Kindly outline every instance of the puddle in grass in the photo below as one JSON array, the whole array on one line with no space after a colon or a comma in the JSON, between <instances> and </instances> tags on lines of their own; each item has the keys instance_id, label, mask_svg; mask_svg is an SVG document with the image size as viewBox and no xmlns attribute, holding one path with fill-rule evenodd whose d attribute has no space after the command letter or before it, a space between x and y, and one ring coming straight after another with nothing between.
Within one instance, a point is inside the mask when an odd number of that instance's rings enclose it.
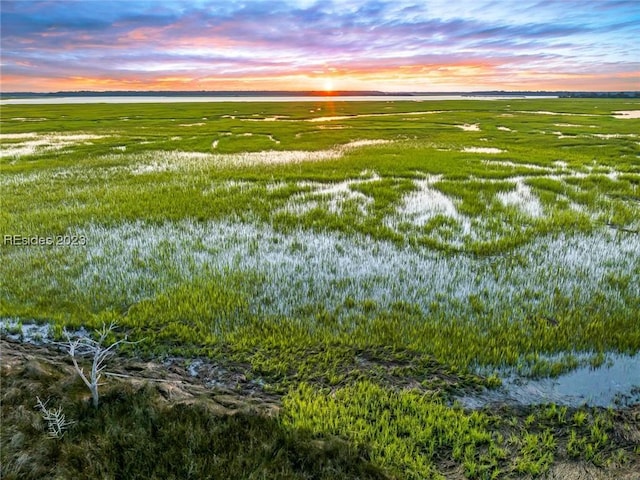
<instances>
[{"instance_id":1,"label":"puddle in grass","mask_svg":"<svg viewBox=\"0 0 640 480\"><path fill-rule=\"evenodd\" d=\"M5 337L13 341L19 341L36 345L53 344L57 345L53 337L53 329L50 324L22 323L18 320L13 318L0 318L0 334ZM88 337L92 334L83 327L78 328L80 329L68 331L74 337Z\"/></svg>"},{"instance_id":2,"label":"puddle in grass","mask_svg":"<svg viewBox=\"0 0 640 480\"><path fill-rule=\"evenodd\" d=\"M28 343L39 345L52 342L52 334L50 324L21 324L18 320L12 319L2 319L0 326L0 330L3 335L14 341L22 341Z\"/></svg>"},{"instance_id":3,"label":"puddle in grass","mask_svg":"<svg viewBox=\"0 0 640 480\"><path fill-rule=\"evenodd\" d=\"M587 366L578 368L557 378L527 379L517 376L503 377L503 386L499 389L486 391L476 395L457 397L457 401L466 408L481 408L487 406L502 404L525 405L552 403L576 407L583 405L604 407L615 406L625 406L640 403L640 354L632 355L608 355L608 360L600 367L594 368Z\"/></svg>"}]
</instances>

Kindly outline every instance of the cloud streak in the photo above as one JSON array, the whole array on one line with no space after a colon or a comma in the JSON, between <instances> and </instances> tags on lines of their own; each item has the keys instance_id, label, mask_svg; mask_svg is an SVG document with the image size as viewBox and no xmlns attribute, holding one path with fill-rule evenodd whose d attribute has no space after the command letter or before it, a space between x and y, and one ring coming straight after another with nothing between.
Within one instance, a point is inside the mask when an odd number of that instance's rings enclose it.
<instances>
[{"instance_id":1,"label":"cloud streak","mask_svg":"<svg viewBox=\"0 0 640 480\"><path fill-rule=\"evenodd\" d=\"M510 1L455 1L431 0L417 4L400 1L252 1L245 2L181 1L168 2L132 1L101 2L45 1L4 1L2 7L2 91L92 89L244 89L321 89L325 79L330 77L336 89L371 89L397 91L499 89L546 89L639 90L640 86L640 3L633 1Z\"/></svg>"}]
</instances>

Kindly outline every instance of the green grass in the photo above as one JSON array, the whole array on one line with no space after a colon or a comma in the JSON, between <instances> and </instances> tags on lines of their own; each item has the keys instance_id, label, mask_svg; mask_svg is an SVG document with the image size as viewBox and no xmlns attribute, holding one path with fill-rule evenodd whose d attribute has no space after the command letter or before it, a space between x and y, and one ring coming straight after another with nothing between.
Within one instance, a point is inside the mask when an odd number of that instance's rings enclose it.
<instances>
[{"instance_id":1,"label":"green grass","mask_svg":"<svg viewBox=\"0 0 640 480\"><path fill-rule=\"evenodd\" d=\"M2 442L2 479L78 478L182 479L273 478L283 479L334 478L387 478L383 471L365 460L366 452L336 438L327 438L322 442L313 439L309 432L293 428L285 428L277 418L267 417L245 409L230 415L214 402L199 401L174 404L166 402L155 387L135 388L125 385L109 390L103 398L99 409L94 409L75 393L78 385L67 380L51 384L54 373L41 378L43 365L32 362L23 376L3 375ZM35 402L33 391L48 391L50 401L62 406L67 417L74 421L60 440L48 438L43 420L31 406Z\"/></svg>"},{"instance_id":2,"label":"green grass","mask_svg":"<svg viewBox=\"0 0 640 480\"><path fill-rule=\"evenodd\" d=\"M9 359L2 369L2 478L200 478L392 478L396 479L449 478L450 473L472 479L536 476L547 473L555 461L578 461L604 468L622 468L634 459L633 444L623 439L638 426L617 421L615 411L583 407L576 409L549 404L518 409L504 407L497 411L469 411L447 403L441 392L383 386L379 382L361 378L339 387L321 388L301 381L284 396L280 413L268 415L269 404L225 392L215 394L205 389L189 394L188 383L149 383L109 380L98 409L89 405L85 388L58 352L44 357L34 351L26 358L4 344ZM46 423L34 406L36 395L46 398L50 408L61 407L70 423L61 438L48 438ZM380 350L380 358L397 363L403 360Z\"/></svg>"},{"instance_id":3,"label":"green grass","mask_svg":"<svg viewBox=\"0 0 640 480\"><path fill-rule=\"evenodd\" d=\"M489 413L467 413L447 403L454 393L499 383L476 373L508 370L534 376L558 375L581 364L575 358L602 359L611 352L637 354L640 348L637 313L640 309L640 176L638 120L618 120L609 113L638 107L627 100L522 100L498 101L248 103L109 105L27 105L2 107L2 133L0 235L53 238L57 235L83 235L86 246L0 246L0 318L53 324L58 336L64 327L97 327L114 319L136 344L126 353L151 358L167 355L206 356L221 364L245 364L246 374L285 399L281 428L341 437L368 451L373 464L403 478L437 476L443 472L443 458L453 458L466 478L545 473L563 443L572 457L596 463L606 462L608 432L589 416L565 432L561 418L547 424L537 416L524 428L493 428L505 420ZM177 430L180 414L206 425L203 412L166 413L153 417ZM115 421L116 411L89 420L96 429ZM220 436L240 427L234 420L225 420ZM436 432L435 440L419 437L427 426ZM275 435L288 446L290 430ZM323 116L348 116L343 119L308 121ZM478 131L463 131L464 125L478 125ZM151 434L142 424L139 439Z\"/></svg>"}]
</instances>

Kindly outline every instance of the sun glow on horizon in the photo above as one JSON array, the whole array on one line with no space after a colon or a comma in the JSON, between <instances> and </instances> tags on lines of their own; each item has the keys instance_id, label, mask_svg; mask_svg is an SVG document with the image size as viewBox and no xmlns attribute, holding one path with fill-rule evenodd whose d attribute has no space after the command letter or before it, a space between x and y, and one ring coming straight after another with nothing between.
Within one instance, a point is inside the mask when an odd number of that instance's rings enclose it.
<instances>
[{"instance_id":1,"label":"sun glow on horizon","mask_svg":"<svg viewBox=\"0 0 640 480\"><path fill-rule=\"evenodd\" d=\"M76 90L314 90L329 95L342 91L366 91L375 90L399 92L436 91L517 90L637 91L640 78L637 41L640 10L638 1L592 0L582 8L572 8L572 23L563 22L561 3L522 0L515 6L507 0L460 0L459 14L452 16L446 0L428 0L427 5L403 0L357 0L358 8L344 8L332 2L309 2L305 0L216 2L212 0L163 2L164 14L154 15L155 2L92 0L90 8L77 8L78 2L8 2L1 2L2 67L0 91L50 92Z\"/></svg>"}]
</instances>

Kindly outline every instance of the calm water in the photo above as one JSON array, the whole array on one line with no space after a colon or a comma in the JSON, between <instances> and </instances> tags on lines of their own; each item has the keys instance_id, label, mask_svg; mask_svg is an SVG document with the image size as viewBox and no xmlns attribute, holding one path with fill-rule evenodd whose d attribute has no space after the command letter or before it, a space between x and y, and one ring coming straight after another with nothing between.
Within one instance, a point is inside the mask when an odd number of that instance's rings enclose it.
<instances>
[{"instance_id":1,"label":"calm water","mask_svg":"<svg viewBox=\"0 0 640 480\"><path fill-rule=\"evenodd\" d=\"M200 103L237 102L325 102L390 101L413 101L417 102L441 100L503 100L529 98L559 98L555 96L474 96L452 95L435 95L433 96L335 96L327 97L315 96L192 96L100 96L20 98L0 100L0 105L25 104L77 104L100 103Z\"/></svg>"},{"instance_id":2,"label":"calm water","mask_svg":"<svg viewBox=\"0 0 640 480\"><path fill-rule=\"evenodd\" d=\"M640 402L640 353L632 356L624 355L610 355L608 361L600 367L594 368L587 366L579 368L558 377L530 380L514 377L503 379L503 387L498 390L487 391L478 395L465 396L457 399L464 406L470 408L479 408L489 405L501 403L527 405L553 402L559 404L573 406L587 405L604 407L615 406L616 404L629 405Z\"/></svg>"}]
</instances>

